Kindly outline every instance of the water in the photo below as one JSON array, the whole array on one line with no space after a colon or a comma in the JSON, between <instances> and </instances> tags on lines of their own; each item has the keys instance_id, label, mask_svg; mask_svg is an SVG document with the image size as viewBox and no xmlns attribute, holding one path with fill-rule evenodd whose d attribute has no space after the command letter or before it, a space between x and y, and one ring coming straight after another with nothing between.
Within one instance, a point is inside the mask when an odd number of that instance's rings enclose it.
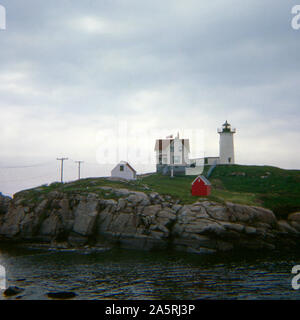
<instances>
[{"instance_id":1,"label":"water","mask_svg":"<svg viewBox=\"0 0 300 320\"><path fill-rule=\"evenodd\" d=\"M26 289L16 298L21 299L47 299L46 292L59 291L72 291L78 294L77 299L241 299L300 299L300 291L293 290L291 286L292 275L291 270L293 266L300 263L300 255L289 255L284 257L279 255L253 254L234 255L229 253L221 255L205 256L191 255L168 252L144 252L116 249L104 252L62 251L43 249L28 249L17 247L2 247L0 249L0 264L6 268L8 285L16 286ZM7 299L1 294L0 299Z\"/></svg>"}]
</instances>

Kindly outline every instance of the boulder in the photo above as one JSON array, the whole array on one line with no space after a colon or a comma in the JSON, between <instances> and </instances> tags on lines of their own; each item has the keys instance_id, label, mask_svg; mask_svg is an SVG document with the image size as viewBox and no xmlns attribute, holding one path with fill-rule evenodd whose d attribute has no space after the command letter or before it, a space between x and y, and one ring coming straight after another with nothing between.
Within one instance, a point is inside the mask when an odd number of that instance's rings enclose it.
<instances>
[{"instance_id":1,"label":"boulder","mask_svg":"<svg viewBox=\"0 0 300 320\"><path fill-rule=\"evenodd\" d=\"M240 233L244 231L245 227L244 225L236 223L228 222L219 222L226 230L230 230L235 231Z\"/></svg>"},{"instance_id":2,"label":"boulder","mask_svg":"<svg viewBox=\"0 0 300 320\"><path fill-rule=\"evenodd\" d=\"M21 205L16 208L12 207L7 213L4 217L3 220L2 225L0 225L0 235L11 238L12 237L16 236L20 231L20 224L23 219L24 219L25 215L24 209Z\"/></svg>"},{"instance_id":3,"label":"boulder","mask_svg":"<svg viewBox=\"0 0 300 320\"><path fill-rule=\"evenodd\" d=\"M214 219L224 221L230 221L231 214L229 210L226 207L222 206L210 206L212 207L207 207L207 210L206 210L209 216Z\"/></svg>"},{"instance_id":4,"label":"boulder","mask_svg":"<svg viewBox=\"0 0 300 320\"><path fill-rule=\"evenodd\" d=\"M251 235L256 234L257 231L256 228L250 226L246 226L244 231L245 231L246 234Z\"/></svg>"},{"instance_id":5,"label":"boulder","mask_svg":"<svg viewBox=\"0 0 300 320\"><path fill-rule=\"evenodd\" d=\"M106 228L110 231L113 232L117 232L121 234L124 233L133 233L133 235L136 231L136 219L135 219L133 214L129 214L121 213L117 215L116 215L111 222L109 228Z\"/></svg>"},{"instance_id":6,"label":"boulder","mask_svg":"<svg viewBox=\"0 0 300 320\"><path fill-rule=\"evenodd\" d=\"M281 220L279 221L278 222L278 227L281 232L287 233L291 233L296 234L298 233L297 230L286 221L285 220Z\"/></svg>"},{"instance_id":7,"label":"boulder","mask_svg":"<svg viewBox=\"0 0 300 320\"><path fill-rule=\"evenodd\" d=\"M145 193L141 192L132 192L126 199L127 201L132 203L132 204L136 206L136 205L140 203L145 206L150 204L150 201L148 197Z\"/></svg>"},{"instance_id":8,"label":"boulder","mask_svg":"<svg viewBox=\"0 0 300 320\"><path fill-rule=\"evenodd\" d=\"M206 236L196 234L182 233L181 237L180 238L176 237L173 242L174 245L178 245L192 247L196 248L203 247L213 249L217 248L216 247L216 240Z\"/></svg>"},{"instance_id":9,"label":"boulder","mask_svg":"<svg viewBox=\"0 0 300 320\"><path fill-rule=\"evenodd\" d=\"M239 222L251 224L259 222L262 222L273 226L277 223L277 219L272 211L264 208L251 206L242 205L230 203L226 203L229 213L230 221L235 222Z\"/></svg>"},{"instance_id":10,"label":"boulder","mask_svg":"<svg viewBox=\"0 0 300 320\"><path fill-rule=\"evenodd\" d=\"M9 197L2 195L2 193L0 193L0 215L3 215L7 213L8 209L12 199Z\"/></svg>"},{"instance_id":11,"label":"boulder","mask_svg":"<svg viewBox=\"0 0 300 320\"><path fill-rule=\"evenodd\" d=\"M161 218L165 219L169 221L169 220L173 221L177 218L173 210L172 210L168 208L164 208L164 209L158 212L157 215L158 219Z\"/></svg>"},{"instance_id":12,"label":"boulder","mask_svg":"<svg viewBox=\"0 0 300 320\"><path fill-rule=\"evenodd\" d=\"M172 208L176 214L177 213L179 212L179 211L182 207L182 205L176 204L175 203L172 207Z\"/></svg>"},{"instance_id":13,"label":"boulder","mask_svg":"<svg viewBox=\"0 0 300 320\"><path fill-rule=\"evenodd\" d=\"M121 197L128 196L130 193L131 192L127 189L111 189L110 191L116 195L117 196Z\"/></svg>"},{"instance_id":14,"label":"boulder","mask_svg":"<svg viewBox=\"0 0 300 320\"><path fill-rule=\"evenodd\" d=\"M288 219L290 221L296 221L300 223L300 212L294 212L296 213L289 214Z\"/></svg>"},{"instance_id":15,"label":"boulder","mask_svg":"<svg viewBox=\"0 0 300 320\"><path fill-rule=\"evenodd\" d=\"M292 220L290 220L288 221L291 226L298 231L299 234L300 232L300 222L298 221ZM281 225L282 227L282 224Z\"/></svg>"},{"instance_id":16,"label":"boulder","mask_svg":"<svg viewBox=\"0 0 300 320\"><path fill-rule=\"evenodd\" d=\"M102 211L100 213L98 217L97 227L98 233L98 234L102 234L110 229L109 228L109 227L113 219L113 215L109 212L109 206Z\"/></svg>"},{"instance_id":17,"label":"boulder","mask_svg":"<svg viewBox=\"0 0 300 320\"><path fill-rule=\"evenodd\" d=\"M39 233L42 236L48 236L51 240L51 238L56 236L59 232L59 230L62 224L59 218L56 214L52 213L49 217L45 219L41 225Z\"/></svg>"},{"instance_id":18,"label":"boulder","mask_svg":"<svg viewBox=\"0 0 300 320\"><path fill-rule=\"evenodd\" d=\"M122 198L121 197L118 201L117 207L117 211L121 211L124 210L127 204L126 200Z\"/></svg>"},{"instance_id":19,"label":"boulder","mask_svg":"<svg viewBox=\"0 0 300 320\"><path fill-rule=\"evenodd\" d=\"M20 223L20 232L22 236L22 238L27 238L29 239L34 236L36 232L35 215L33 211L32 212L26 213L23 220Z\"/></svg>"},{"instance_id":20,"label":"boulder","mask_svg":"<svg viewBox=\"0 0 300 320\"><path fill-rule=\"evenodd\" d=\"M83 236L88 236L92 234L94 229L95 224L98 214L98 208L99 204L98 200L94 199L91 200L81 201L80 202L74 213L75 219L73 229L74 232L79 234Z\"/></svg>"},{"instance_id":21,"label":"boulder","mask_svg":"<svg viewBox=\"0 0 300 320\"><path fill-rule=\"evenodd\" d=\"M37 215L39 215L45 212L50 205L50 203L49 199L45 199L43 200L36 206L34 210Z\"/></svg>"},{"instance_id":22,"label":"boulder","mask_svg":"<svg viewBox=\"0 0 300 320\"><path fill-rule=\"evenodd\" d=\"M23 292L25 290L22 288L20 288L16 286L11 286L7 288L3 293L3 294L5 297L9 297L17 295Z\"/></svg>"},{"instance_id":23,"label":"boulder","mask_svg":"<svg viewBox=\"0 0 300 320\"><path fill-rule=\"evenodd\" d=\"M222 225L217 223L212 220L204 219L200 219L193 223L186 224L184 228L185 232L189 233L202 234L211 234L220 235L224 233L225 229Z\"/></svg>"},{"instance_id":24,"label":"boulder","mask_svg":"<svg viewBox=\"0 0 300 320\"><path fill-rule=\"evenodd\" d=\"M156 204L158 205L150 205L145 207L142 213L142 215L146 216L150 216L155 217L156 215L161 209L162 208L160 204Z\"/></svg>"}]
</instances>

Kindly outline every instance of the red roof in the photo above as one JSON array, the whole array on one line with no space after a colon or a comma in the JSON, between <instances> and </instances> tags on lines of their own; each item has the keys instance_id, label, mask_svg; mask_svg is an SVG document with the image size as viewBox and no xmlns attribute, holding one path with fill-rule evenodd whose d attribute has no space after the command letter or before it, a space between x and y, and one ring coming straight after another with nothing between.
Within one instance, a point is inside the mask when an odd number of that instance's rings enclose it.
<instances>
[{"instance_id":1,"label":"red roof","mask_svg":"<svg viewBox=\"0 0 300 320\"><path fill-rule=\"evenodd\" d=\"M191 186L191 192L193 196L209 196L211 192L211 185L209 181L203 176L200 175L194 180Z\"/></svg>"},{"instance_id":2,"label":"red roof","mask_svg":"<svg viewBox=\"0 0 300 320\"><path fill-rule=\"evenodd\" d=\"M193 185L196 181L196 180L200 179L199 178L203 181L205 185L211 185L211 184L208 180L208 179L201 175L197 176L199 177L196 177L192 183Z\"/></svg>"}]
</instances>

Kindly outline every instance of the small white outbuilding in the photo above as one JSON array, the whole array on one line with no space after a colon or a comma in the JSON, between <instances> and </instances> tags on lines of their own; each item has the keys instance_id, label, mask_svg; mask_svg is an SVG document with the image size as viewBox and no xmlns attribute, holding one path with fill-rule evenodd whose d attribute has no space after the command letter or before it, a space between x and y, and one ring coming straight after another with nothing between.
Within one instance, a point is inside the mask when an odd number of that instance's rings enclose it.
<instances>
[{"instance_id":1,"label":"small white outbuilding","mask_svg":"<svg viewBox=\"0 0 300 320\"><path fill-rule=\"evenodd\" d=\"M136 178L136 171L128 162L122 161L120 163L115 166L115 167L111 172L111 176L114 177L123 178L129 180L135 180Z\"/></svg>"}]
</instances>

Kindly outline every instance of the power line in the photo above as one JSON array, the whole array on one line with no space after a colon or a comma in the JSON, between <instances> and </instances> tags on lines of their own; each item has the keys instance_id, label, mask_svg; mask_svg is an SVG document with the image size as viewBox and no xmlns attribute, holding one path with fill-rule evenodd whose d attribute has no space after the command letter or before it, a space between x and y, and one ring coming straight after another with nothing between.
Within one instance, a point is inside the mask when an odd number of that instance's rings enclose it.
<instances>
[{"instance_id":1,"label":"power line","mask_svg":"<svg viewBox=\"0 0 300 320\"><path fill-rule=\"evenodd\" d=\"M39 179L43 178L44 179L48 179L53 175L49 176L51 175L44 175L40 176L30 177L14 179L6 180L0 180L0 184L3 183L20 182L31 180Z\"/></svg>"},{"instance_id":2,"label":"power line","mask_svg":"<svg viewBox=\"0 0 300 320\"><path fill-rule=\"evenodd\" d=\"M93 162L85 161L83 162L87 165L95 165L99 166L100 164L96 162ZM69 160L76 162L76 160L69 158Z\"/></svg>"},{"instance_id":3,"label":"power line","mask_svg":"<svg viewBox=\"0 0 300 320\"><path fill-rule=\"evenodd\" d=\"M68 158L57 158L57 160L61 161L61 183L63 183L63 164L65 160L68 160Z\"/></svg>"},{"instance_id":4,"label":"power line","mask_svg":"<svg viewBox=\"0 0 300 320\"><path fill-rule=\"evenodd\" d=\"M13 166L0 166L0 169L18 169L27 168L40 167L45 166L50 164L52 162L45 162L47 163L43 163L28 165L23 165L17 166L19 165Z\"/></svg>"}]
</instances>

